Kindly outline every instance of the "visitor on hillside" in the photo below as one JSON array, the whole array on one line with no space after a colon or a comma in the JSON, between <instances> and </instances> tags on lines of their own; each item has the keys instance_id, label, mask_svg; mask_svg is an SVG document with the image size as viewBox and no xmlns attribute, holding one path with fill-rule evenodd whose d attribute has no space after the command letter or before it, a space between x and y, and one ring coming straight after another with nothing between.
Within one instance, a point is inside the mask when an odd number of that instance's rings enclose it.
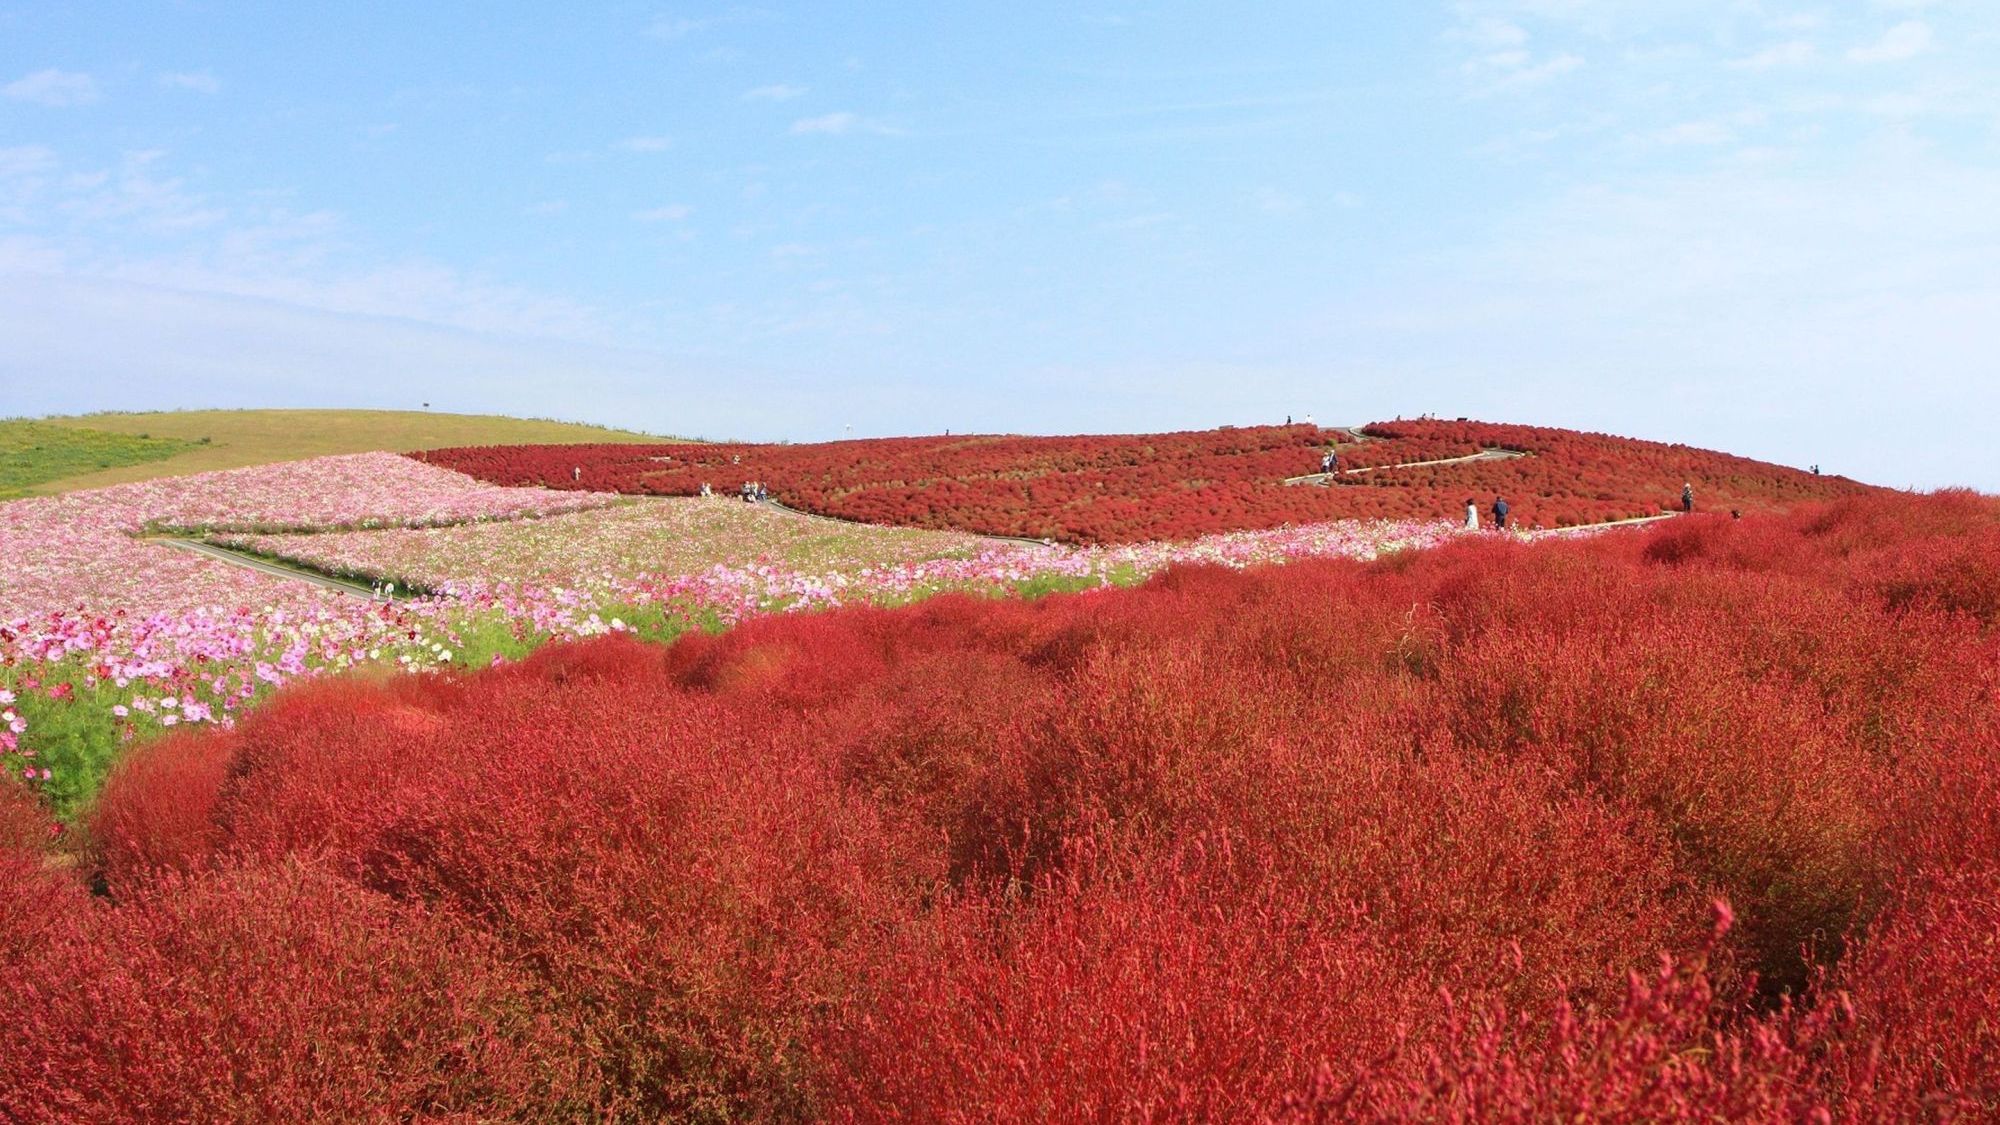
<instances>
[{"instance_id":1,"label":"visitor on hillside","mask_svg":"<svg viewBox=\"0 0 2000 1125\"><path fill-rule=\"evenodd\" d=\"M573 482L580 482L581 468L576 466L573 470Z\"/></svg>"},{"instance_id":2,"label":"visitor on hillside","mask_svg":"<svg viewBox=\"0 0 2000 1125\"><path fill-rule=\"evenodd\" d=\"M1506 530L1508 523L1509 505L1504 498L1496 496L1492 506L1492 514L1496 528L1502 530Z\"/></svg>"},{"instance_id":3,"label":"visitor on hillside","mask_svg":"<svg viewBox=\"0 0 2000 1125\"><path fill-rule=\"evenodd\" d=\"M1691 482L1685 482L1681 495L1681 503L1684 514L1693 512L1694 495Z\"/></svg>"},{"instance_id":4,"label":"visitor on hillside","mask_svg":"<svg viewBox=\"0 0 2000 1125\"><path fill-rule=\"evenodd\" d=\"M1321 469L1321 474L1333 474L1338 472L1338 458L1336 452L1329 450L1322 456Z\"/></svg>"},{"instance_id":5,"label":"visitor on hillside","mask_svg":"<svg viewBox=\"0 0 2000 1125\"><path fill-rule=\"evenodd\" d=\"M1468 497L1466 504L1466 510L1465 525L1467 530L1478 530L1479 520L1476 501Z\"/></svg>"},{"instance_id":6,"label":"visitor on hillside","mask_svg":"<svg viewBox=\"0 0 2000 1125\"><path fill-rule=\"evenodd\" d=\"M744 503L749 503L754 501L754 492L752 483L746 480L741 486L739 490L739 494Z\"/></svg>"},{"instance_id":7,"label":"visitor on hillside","mask_svg":"<svg viewBox=\"0 0 2000 1125\"><path fill-rule=\"evenodd\" d=\"M712 496L712 490L709 482L702 482L699 488L699 496L706 498Z\"/></svg>"},{"instance_id":8,"label":"visitor on hillside","mask_svg":"<svg viewBox=\"0 0 2000 1125\"><path fill-rule=\"evenodd\" d=\"M768 501L769 497L768 491L764 483L760 481L756 485L756 500L761 503Z\"/></svg>"}]
</instances>

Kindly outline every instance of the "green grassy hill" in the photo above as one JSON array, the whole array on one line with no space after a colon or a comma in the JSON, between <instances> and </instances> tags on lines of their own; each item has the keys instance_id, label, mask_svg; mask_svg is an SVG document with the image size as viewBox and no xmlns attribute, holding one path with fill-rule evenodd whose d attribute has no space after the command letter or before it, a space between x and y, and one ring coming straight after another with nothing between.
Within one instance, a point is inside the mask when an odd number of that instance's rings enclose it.
<instances>
[{"instance_id":1,"label":"green grassy hill","mask_svg":"<svg viewBox=\"0 0 2000 1125\"><path fill-rule=\"evenodd\" d=\"M584 424L495 416L406 411L275 409L113 413L0 422L0 498L29 494L47 494L155 478L341 453L490 444L616 442L649 442L676 439Z\"/></svg>"},{"instance_id":2,"label":"green grassy hill","mask_svg":"<svg viewBox=\"0 0 2000 1125\"><path fill-rule=\"evenodd\" d=\"M0 500L21 497L53 480L135 467L199 449L198 443L161 437L133 435L51 424L45 421L0 421Z\"/></svg>"}]
</instances>

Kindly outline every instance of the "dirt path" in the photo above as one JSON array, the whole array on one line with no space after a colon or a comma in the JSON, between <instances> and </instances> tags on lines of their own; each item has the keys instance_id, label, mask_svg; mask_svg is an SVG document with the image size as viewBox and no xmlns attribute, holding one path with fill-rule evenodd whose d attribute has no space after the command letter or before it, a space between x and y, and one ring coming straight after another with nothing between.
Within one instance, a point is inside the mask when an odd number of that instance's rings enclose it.
<instances>
[{"instance_id":1,"label":"dirt path","mask_svg":"<svg viewBox=\"0 0 2000 1125\"><path fill-rule=\"evenodd\" d=\"M1332 473L1316 473L1286 479L1284 483L1288 485L1306 484L1326 487L1335 477L1418 467L1501 460L1519 459L1531 455L1520 451L1500 449L1485 449L1477 453L1460 457L1345 469Z\"/></svg>"},{"instance_id":2,"label":"dirt path","mask_svg":"<svg viewBox=\"0 0 2000 1125\"><path fill-rule=\"evenodd\" d=\"M1532 535L1547 536L1571 532L1590 531L1652 523L1675 518L1683 514L1679 512L1662 512L1655 515L1628 518L1585 525L1579 525L1535 530Z\"/></svg>"}]
</instances>

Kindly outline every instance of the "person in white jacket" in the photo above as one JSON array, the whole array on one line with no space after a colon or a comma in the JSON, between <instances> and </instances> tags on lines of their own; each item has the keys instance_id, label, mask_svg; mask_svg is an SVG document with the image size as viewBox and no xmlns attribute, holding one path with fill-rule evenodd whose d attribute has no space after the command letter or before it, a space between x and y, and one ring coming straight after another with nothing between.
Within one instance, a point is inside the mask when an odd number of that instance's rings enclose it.
<instances>
[{"instance_id":1,"label":"person in white jacket","mask_svg":"<svg viewBox=\"0 0 2000 1125\"><path fill-rule=\"evenodd\" d=\"M1477 530L1479 526L1478 506L1475 500L1468 499L1466 503L1466 521L1465 525L1467 530Z\"/></svg>"}]
</instances>

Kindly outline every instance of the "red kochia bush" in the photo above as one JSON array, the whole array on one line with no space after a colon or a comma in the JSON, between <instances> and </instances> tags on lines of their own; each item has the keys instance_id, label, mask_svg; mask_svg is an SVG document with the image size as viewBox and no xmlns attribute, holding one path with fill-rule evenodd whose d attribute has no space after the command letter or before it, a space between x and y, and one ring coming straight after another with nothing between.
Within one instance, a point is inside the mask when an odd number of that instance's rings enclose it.
<instances>
[{"instance_id":1,"label":"red kochia bush","mask_svg":"<svg viewBox=\"0 0 2000 1125\"><path fill-rule=\"evenodd\" d=\"M1529 547L1476 541L1380 562L1173 570L1136 589L1023 602L948 597L909 607L768 618L663 648L611 637L477 673L315 683L285 693L237 727L138 748L93 809L86 870L52 864L31 832L1 839L0 1116L32 1121L176 1118L1545 1120L1990 1118L2000 1111L1994 926L2000 923L2000 682L1994 626L1977 600L1902 593L1944 588L2000 521L1990 500L1860 497L1823 509Z\"/></svg>"},{"instance_id":2,"label":"red kochia bush","mask_svg":"<svg viewBox=\"0 0 2000 1125\"><path fill-rule=\"evenodd\" d=\"M711 444L477 447L426 451L415 456L497 483L692 496L706 483L726 493L746 480L762 480L783 503L821 514L860 521L1100 543L1185 539L1211 533L1347 518L1459 519L1468 495L1484 506L1497 494L1508 497L1518 526L1560 526L1650 515L1679 505L1682 483L1692 483L1705 511L1758 510L1867 492L1861 485L1711 451L1567 430L1471 422L1396 421L1354 431L1272 426L1161 434L1036 437L982 435L884 439L804 445ZM1321 453L1338 444L1344 470L1331 487L1287 486L1282 482L1318 473ZM1483 451L1514 452L1525 456L1431 465Z\"/></svg>"},{"instance_id":3,"label":"red kochia bush","mask_svg":"<svg viewBox=\"0 0 2000 1125\"><path fill-rule=\"evenodd\" d=\"M312 864L288 861L210 876L163 874L147 893L112 910L74 904L34 948L12 951L0 975L0 1022L10 1029L8 1048L0 1053L0 1118L21 1121L250 1120L261 1121L398 1121L418 1117L485 1119L537 1103L556 1109L564 1105L568 1050L533 1013L525 979L492 959L492 941L444 917L390 901Z\"/></svg>"},{"instance_id":4,"label":"red kochia bush","mask_svg":"<svg viewBox=\"0 0 2000 1125\"><path fill-rule=\"evenodd\" d=\"M188 871L212 857L218 842L217 804L241 742L231 732L187 731L132 749L116 764L105 784L112 793L97 803L88 819L89 835L96 845L96 857L110 885L118 887L138 882L160 871Z\"/></svg>"}]
</instances>

